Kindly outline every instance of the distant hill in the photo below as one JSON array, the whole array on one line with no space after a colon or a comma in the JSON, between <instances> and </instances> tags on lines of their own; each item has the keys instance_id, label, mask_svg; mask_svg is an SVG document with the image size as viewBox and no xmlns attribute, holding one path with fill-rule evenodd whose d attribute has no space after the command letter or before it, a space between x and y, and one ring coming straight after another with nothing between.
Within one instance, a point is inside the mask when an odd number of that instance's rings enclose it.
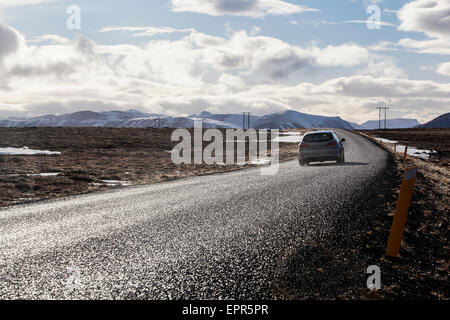
<instances>
[{"instance_id":1,"label":"distant hill","mask_svg":"<svg viewBox=\"0 0 450 320\"><path fill-rule=\"evenodd\" d=\"M450 128L450 113L446 113L432 120L431 121L420 126L418 127L425 128Z\"/></svg>"},{"instance_id":2,"label":"distant hill","mask_svg":"<svg viewBox=\"0 0 450 320\"><path fill-rule=\"evenodd\" d=\"M398 129L413 128L418 126L421 124L415 119L409 119L400 118L396 119L388 119L386 122L387 129ZM360 125L361 129L365 129L369 130L378 129L379 127L379 120L372 120L364 123ZM384 120L382 120L381 123L381 128L384 128ZM354 128L357 129L359 128Z\"/></svg>"},{"instance_id":3,"label":"distant hill","mask_svg":"<svg viewBox=\"0 0 450 320\"><path fill-rule=\"evenodd\" d=\"M361 125L357 123L353 122L347 121L354 129L360 130L364 130L365 128Z\"/></svg>"},{"instance_id":4,"label":"distant hill","mask_svg":"<svg viewBox=\"0 0 450 320\"><path fill-rule=\"evenodd\" d=\"M0 127L134 127L138 128L155 127L194 128L194 120L203 120L203 128L233 128L237 127L232 124L214 120L186 117L173 117L157 114L148 114L135 110L129 110L125 111L114 111L102 112L84 111L57 116L53 115L49 115L32 118L12 118L4 120L0 120Z\"/></svg>"},{"instance_id":5,"label":"distant hill","mask_svg":"<svg viewBox=\"0 0 450 320\"><path fill-rule=\"evenodd\" d=\"M231 124L239 128L242 128L243 124L243 115L241 114L213 114L209 112L205 111L197 115L193 115L189 117L193 117L214 120L223 122ZM250 118L250 123L253 124L259 117L251 115ZM247 117L245 120L245 125L247 129Z\"/></svg>"},{"instance_id":6,"label":"distant hill","mask_svg":"<svg viewBox=\"0 0 450 320\"><path fill-rule=\"evenodd\" d=\"M11 118L0 120L0 127L134 127L138 128L155 127L192 128L195 121L202 120L204 128L242 128L243 122L243 118L242 114L214 114L207 112L203 112L198 115L191 115L187 117L174 117L158 114L148 114L135 110L128 110L126 111L114 111L102 112L84 111L61 115L49 115L31 118ZM339 117L330 117L307 114L291 110L262 116L251 116L250 127L257 129L279 129L302 128L333 128L354 129L351 125ZM247 119L245 124L247 127Z\"/></svg>"},{"instance_id":7,"label":"distant hill","mask_svg":"<svg viewBox=\"0 0 450 320\"><path fill-rule=\"evenodd\" d=\"M350 124L339 117L332 117L320 116L297 112L297 111L291 110L259 117L257 116L251 116L250 127L256 129L280 129L303 128L333 128L354 129ZM243 124L243 116L240 114L213 114L206 112L202 112L200 115L193 115L201 118L218 120L233 124L241 128ZM247 121L245 125L247 126Z\"/></svg>"},{"instance_id":8,"label":"distant hill","mask_svg":"<svg viewBox=\"0 0 450 320\"><path fill-rule=\"evenodd\" d=\"M330 117L307 114L291 110L279 113L275 113L258 118L252 126L254 129L279 129L302 128L331 128L354 129L350 124L339 117Z\"/></svg>"}]
</instances>

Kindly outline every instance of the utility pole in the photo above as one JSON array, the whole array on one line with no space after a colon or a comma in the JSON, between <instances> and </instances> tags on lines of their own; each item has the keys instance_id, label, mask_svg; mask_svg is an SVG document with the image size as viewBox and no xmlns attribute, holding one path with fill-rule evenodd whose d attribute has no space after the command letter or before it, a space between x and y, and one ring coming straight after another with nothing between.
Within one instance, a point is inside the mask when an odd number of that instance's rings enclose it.
<instances>
[{"instance_id":1,"label":"utility pole","mask_svg":"<svg viewBox=\"0 0 450 320\"><path fill-rule=\"evenodd\" d=\"M379 111L379 129L381 130L382 111L384 110L384 129L387 129L387 109L388 111L389 107L377 107L377 108Z\"/></svg>"},{"instance_id":2,"label":"utility pole","mask_svg":"<svg viewBox=\"0 0 450 320\"><path fill-rule=\"evenodd\" d=\"M250 117L252 113L250 112L244 112L242 113L243 117L243 127L242 125L243 130L245 130L246 124L246 116L247 118L247 129L250 129L250 124L251 120Z\"/></svg>"},{"instance_id":3,"label":"utility pole","mask_svg":"<svg viewBox=\"0 0 450 320\"><path fill-rule=\"evenodd\" d=\"M157 128L161 128L161 120L163 119L159 118L156 118L155 121L157 124Z\"/></svg>"},{"instance_id":4,"label":"utility pole","mask_svg":"<svg viewBox=\"0 0 450 320\"><path fill-rule=\"evenodd\" d=\"M386 108L384 109L385 113L385 121L384 128L386 131L387 127L387 109L389 108Z\"/></svg>"},{"instance_id":5,"label":"utility pole","mask_svg":"<svg viewBox=\"0 0 450 320\"><path fill-rule=\"evenodd\" d=\"M388 100L388 106L385 110L385 129L387 129L387 124L386 126L387 118L387 110L391 108L391 100Z\"/></svg>"},{"instance_id":6,"label":"utility pole","mask_svg":"<svg viewBox=\"0 0 450 320\"><path fill-rule=\"evenodd\" d=\"M379 129L381 129L381 108L377 108L379 112Z\"/></svg>"}]
</instances>

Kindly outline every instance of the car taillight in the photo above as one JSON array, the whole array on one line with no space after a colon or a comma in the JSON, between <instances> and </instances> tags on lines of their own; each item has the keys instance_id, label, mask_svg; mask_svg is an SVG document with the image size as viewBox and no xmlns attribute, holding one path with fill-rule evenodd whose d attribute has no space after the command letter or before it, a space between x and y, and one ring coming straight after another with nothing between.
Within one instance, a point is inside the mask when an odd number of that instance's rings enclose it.
<instances>
[{"instance_id":1,"label":"car taillight","mask_svg":"<svg viewBox=\"0 0 450 320\"><path fill-rule=\"evenodd\" d=\"M337 144L337 142L336 141L332 141L328 143L328 146L336 146Z\"/></svg>"},{"instance_id":2,"label":"car taillight","mask_svg":"<svg viewBox=\"0 0 450 320\"><path fill-rule=\"evenodd\" d=\"M300 149L303 148L309 147L310 146L306 143L302 142L299 146Z\"/></svg>"}]
</instances>

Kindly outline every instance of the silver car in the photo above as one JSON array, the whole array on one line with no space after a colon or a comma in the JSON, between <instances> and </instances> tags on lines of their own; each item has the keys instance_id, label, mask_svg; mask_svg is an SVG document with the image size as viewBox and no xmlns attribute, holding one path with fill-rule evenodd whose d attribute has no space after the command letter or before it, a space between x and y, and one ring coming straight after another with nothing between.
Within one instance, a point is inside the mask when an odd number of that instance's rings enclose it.
<instances>
[{"instance_id":1,"label":"silver car","mask_svg":"<svg viewBox=\"0 0 450 320\"><path fill-rule=\"evenodd\" d=\"M340 164L345 163L345 152L343 143L346 139L339 139L334 131L313 131L305 134L299 146L299 152L298 159L301 166L307 165L311 162L335 161Z\"/></svg>"}]
</instances>

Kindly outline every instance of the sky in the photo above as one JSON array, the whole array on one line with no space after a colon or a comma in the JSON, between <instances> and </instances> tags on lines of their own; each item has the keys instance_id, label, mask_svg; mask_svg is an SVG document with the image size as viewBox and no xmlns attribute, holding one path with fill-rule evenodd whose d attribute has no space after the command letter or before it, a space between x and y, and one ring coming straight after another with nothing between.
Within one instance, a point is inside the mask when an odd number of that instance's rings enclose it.
<instances>
[{"instance_id":1,"label":"sky","mask_svg":"<svg viewBox=\"0 0 450 320\"><path fill-rule=\"evenodd\" d=\"M0 0L0 117L29 117L50 114L62 114L84 110L102 111L136 109L146 112L173 115L189 115L206 110L215 113L252 112L257 115L292 110L326 116L340 116L346 120L360 123L378 118L376 107L390 106L389 118L414 118L424 123L450 110L450 0L444 0L207 0L97 0Z\"/></svg>"}]
</instances>

